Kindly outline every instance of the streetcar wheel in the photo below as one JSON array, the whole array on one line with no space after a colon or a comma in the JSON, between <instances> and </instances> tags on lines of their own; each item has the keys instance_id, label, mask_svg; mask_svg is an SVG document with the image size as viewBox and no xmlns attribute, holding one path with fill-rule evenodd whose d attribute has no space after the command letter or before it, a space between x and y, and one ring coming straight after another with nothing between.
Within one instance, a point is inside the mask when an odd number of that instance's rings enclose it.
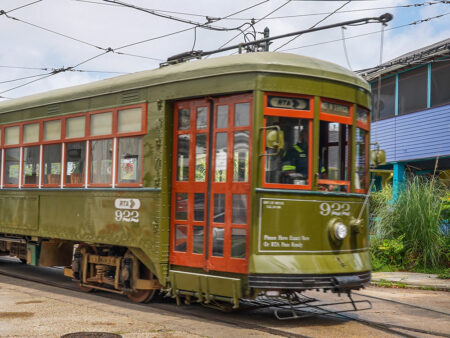
<instances>
[{"instance_id":1,"label":"streetcar wheel","mask_svg":"<svg viewBox=\"0 0 450 338\"><path fill-rule=\"evenodd\" d=\"M157 292L158 290L154 289L152 290L139 290L134 292L130 292L126 293L127 297L132 301L138 303L149 303L153 298ZM146 279L153 279L153 273L143 265L141 263L140 265L140 274L141 278Z\"/></svg>"}]
</instances>

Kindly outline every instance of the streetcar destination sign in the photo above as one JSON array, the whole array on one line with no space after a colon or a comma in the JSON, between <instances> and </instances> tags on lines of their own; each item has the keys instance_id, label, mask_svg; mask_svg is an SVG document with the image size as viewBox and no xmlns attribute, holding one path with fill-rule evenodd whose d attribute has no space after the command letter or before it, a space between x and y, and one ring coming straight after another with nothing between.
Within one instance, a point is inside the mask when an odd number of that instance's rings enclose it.
<instances>
[{"instance_id":1,"label":"streetcar destination sign","mask_svg":"<svg viewBox=\"0 0 450 338\"><path fill-rule=\"evenodd\" d=\"M288 97L270 96L269 94L268 99L268 104L267 102L268 107L275 108L289 109L300 110L308 110L310 109L309 104L309 99L308 99Z\"/></svg>"}]
</instances>

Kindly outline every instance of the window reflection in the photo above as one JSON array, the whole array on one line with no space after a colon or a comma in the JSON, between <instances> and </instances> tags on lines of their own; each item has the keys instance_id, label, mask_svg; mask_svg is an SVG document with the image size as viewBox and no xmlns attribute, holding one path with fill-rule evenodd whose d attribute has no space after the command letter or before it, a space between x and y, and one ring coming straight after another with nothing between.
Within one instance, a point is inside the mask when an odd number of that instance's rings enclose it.
<instances>
[{"instance_id":1,"label":"window reflection","mask_svg":"<svg viewBox=\"0 0 450 338\"><path fill-rule=\"evenodd\" d=\"M233 171L233 181L238 182L248 182L249 160L249 131L240 131L235 133L234 138L234 148Z\"/></svg>"},{"instance_id":2,"label":"window reflection","mask_svg":"<svg viewBox=\"0 0 450 338\"><path fill-rule=\"evenodd\" d=\"M84 184L85 160L85 142L66 143L66 161L65 165L66 175L65 182L69 184Z\"/></svg>"},{"instance_id":3,"label":"window reflection","mask_svg":"<svg viewBox=\"0 0 450 338\"><path fill-rule=\"evenodd\" d=\"M228 126L228 106L226 105L222 105L217 107L217 114L216 118L217 120L216 127L219 128L227 128Z\"/></svg>"},{"instance_id":4,"label":"window reflection","mask_svg":"<svg viewBox=\"0 0 450 338\"><path fill-rule=\"evenodd\" d=\"M231 250L231 257L236 258L245 258L246 256L246 230L244 229L234 228L232 229Z\"/></svg>"},{"instance_id":5,"label":"window reflection","mask_svg":"<svg viewBox=\"0 0 450 338\"><path fill-rule=\"evenodd\" d=\"M204 182L206 179L206 157L207 147L206 143L207 139L206 134L197 134L196 137L196 146L195 169L195 181L198 182Z\"/></svg>"},{"instance_id":6,"label":"window reflection","mask_svg":"<svg viewBox=\"0 0 450 338\"><path fill-rule=\"evenodd\" d=\"M9 148L4 150L5 152L5 157L4 180L4 185L18 185L19 179L19 170L20 152L20 148Z\"/></svg>"},{"instance_id":7,"label":"window reflection","mask_svg":"<svg viewBox=\"0 0 450 338\"><path fill-rule=\"evenodd\" d=\"M43 149L44 153L43 168L43 184L55 185L60 184L61 176L61 144L53 144L51 145L45 145Z\"/></svg>"},{"instance_id":8,"label":"window reflection","mask_svg":"<svg viewBox=\"0 0 450 338\"><path fill-rule=\"evenodd\" d=\"M225 182L227 174L227 136L228 136L226 132L222 133L216 133L216 137L215 172L215 182Z\"/></svg>"},{"instance_id":9,"label":"window reflection","mask_svg":"<svg viewBox=\"0 0 450 338\"><path fill-rule=\"evenodd\" d=\"M105 140L95 140L91 141L90 154L91 161L90 174L90 183L95 184L110 184L112 176L112 139L107 139Z\"/></svg>"},{"instance_id":10,"label":"window reflection","mask_svg":"<svg viewBox=\"0 0 450 338\"><path fill-rule=\"evenodd\" d=\"M237 224L247 224L247 195L245 194L233 194L232 197L232 223Z\"/></svg>"},{"instance_id":11,"label":"window reflection","mask_svg":"<svg viewBox=\"0 0 450 338\"><path fill-rule=\"evenodd\" d=\"M248 126L249 124L250 108L250 104L248 103L238 103L240 104L235 104L235 125L236 127L243 126Z\"/></svg>"},{"instance_id":12,"label":"window reflection","mask_svg":"<svg viewBox=\"0 0 450 338\"><path fill-rule=\"evenodd\" d=\"M357 128L356 133L356 159L355 167L356 165L355 172L355 189L366 189L366 170L367 166L366 155L366 139L367 131L363 130L364 129Z\"/></svg>"},{"instance_id":13,"label":"window reflection","mask_svg":"<svg viewBox=\"0 0 450 338\"><path fill-rule=\"evenodd\" d=\"M193 229L193 253L197 254L201 254L203 253L204 241L204 227L202 226L194 226Z\"/></svg>"},{"instance_id":14,"label":"window reflection","mask_svg":"<svg viewBox=\"0 0 450 338\"><path fill-rule=\"evenodd\" d=\"M118 161L119 161L118 168L118 183L139 183L141 180L141 164L142 142L142 137L129 137L127 138L120 138L118 144L119 148Z\"/></svg>"},{"instance_id":15,"label":"window reflection","mask_svg":"<svg viewBox=\"0 0 450 338\"><path fill-rule=\"evenodd\" d=\"M320 121L320 142L319 147L320 151L319 156L319 175L320 179L336 180L341 181L349 181L349 149L348 145L349 143L350 127L347 125L335 122L330 122ZM343 191L347 191L347 185L326 184L324 185L319 185L319 189L324 190Z\"/></svg>"},{"instance_id":16,"label":"window reflection","mask_svg":"<svg viewBox=\"0 0 450 338\"><path fill-rule=\"evenodd\" d=\"M174 251L185 252L187 251L187 226L183 225L175 225Z\"/></svg>"},{"instance_id":17,"label":"window reflection","mask_svg":"<svg viewBox=\"0 0 450 338\"><path fill-rule=\"evenodd\" d=\"M180 220L187 220L188 218L188 193L176 193L176 198L175 215L175 219Z\"/></svg>"},{"instance_id":18,"label":"window reflection","mask_svg":"<svg viewBox=\"0 0 450 338\"><path fill-rule=\"evenodd\" d=\"M178 136L178 140L177 147L178 152L177 157L177 181L189 181L189 161L190 135L183 134Z\"/></svg>"},{"instance_id":19,"label":"window reflection","mask_svg":"<svg viewBox=\"0 0 450 338\"><path fill-rule=\"evenodd\" d=\"M212 230L213 234L213 241L212 256L221 257L225 256L224 255L224 237L225 229L223 228L214 227Z\"/></svg>"},{"instance_id":20,"label":"window reflection","mask_svg":"<svg viewBox=\"0 0 450 338\"><path fill-rule=\"evenodd\" d=\"M207 115L208 109L205 107L201 107L197 108L197 114L196 125L197 129L206 129L207 127Z\"/></svg>"},{"instance_id":21,"label":"window reflection","mask_svg":"<svg viewBox=\"0 0 450 338\"><path fill-rule=\"evenodd\" d=\"M194 221L204 221L205 199L205 194L203 193L195 193L194 196Z\"/></svg>"},{"instance_id":22,"label":"window reflection","mask_svg":"<svg viewBox=\"0 0 450 338\"><path fill-rule=\"evenodd\" d=\"M40 151L40 146L35 146L33 147L25 147L23 151L23 184L37 185L39 182L39 173Z\"/></svg>"},{"instance_id":23,"label":"window reflection","mask_svg":"<svg viewBox=\"0 0 450 338\"><path fill-rule=\"evenodd\" d=\"M212 220L216 223L224 223L225 221L225 194L214 194L214 220Z\"/></svg>"},{"instance_id":24,"label":"window reflection","mask_svg":"<svg viewBox=\"0 0 450 338\"><path fill-rule=\"evenodd\" d=\"M178 114L178 130L189 130L190 128L190 109L179 109Z\"/></svg>"},{"instance_id":25,"label":"window reflection","mask_svg":"<svg viewBox=\"0 0 450 338\"><path fill-rule=\"evenodd\" d=\"M278 183L298 185L307 185L309 181L309 156L308 152L309 132L309 120L305 119L290 118L273 116L266 116L266 127L275 126L280 128L279 133L276 128L266 129L266 154L265 158L266 172L266 183ZM281 138L281 143L284 143L284 147L280 148L280 142L276 142L276 145L269 141L273 136Z\"/></svg>"}]
</instances>

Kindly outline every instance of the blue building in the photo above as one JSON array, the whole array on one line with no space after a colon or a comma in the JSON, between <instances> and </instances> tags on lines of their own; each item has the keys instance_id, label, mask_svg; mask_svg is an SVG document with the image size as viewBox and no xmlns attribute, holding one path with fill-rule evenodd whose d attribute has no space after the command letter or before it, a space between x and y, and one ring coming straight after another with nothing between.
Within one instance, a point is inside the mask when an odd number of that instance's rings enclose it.
<instances>
[{"instance_id":1,"label":"blue building","mask_svg":"<svg viewBox=\"0 0 450 338\"><path fill-rule=\"evenodd\" d=\"M442 179L448 179L450 164L450 38L438 43L408 53L376 67L359 72L372 85L372 108L371 143L378 143L380 148L386 151L386 160L387 164L374 170L376 175L390 174L393 181L394 194L408 173L417 175L438 173Z\"/></svg>"}]
</instances>

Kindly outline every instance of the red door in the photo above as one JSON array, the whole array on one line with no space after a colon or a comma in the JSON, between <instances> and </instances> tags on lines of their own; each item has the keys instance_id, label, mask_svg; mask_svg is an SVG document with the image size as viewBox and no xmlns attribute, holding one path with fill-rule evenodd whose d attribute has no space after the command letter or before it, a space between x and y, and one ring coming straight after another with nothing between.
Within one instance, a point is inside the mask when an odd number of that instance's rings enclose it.
<instances>
[{"instance_id":1,"label":"red door","mask_svg":"<svg viewBox=\"0 0 450 338\"><path fill-rule=\"evenodd\" d=\"M248 269L248 240L250 209L249 211L251 160L251 125L252 99L251 95L238 95L207 100L194 100L175 103L173 172L172 183L171 244L170 263L219 271L246 273Z\"/></svg>"}]
</instances>

